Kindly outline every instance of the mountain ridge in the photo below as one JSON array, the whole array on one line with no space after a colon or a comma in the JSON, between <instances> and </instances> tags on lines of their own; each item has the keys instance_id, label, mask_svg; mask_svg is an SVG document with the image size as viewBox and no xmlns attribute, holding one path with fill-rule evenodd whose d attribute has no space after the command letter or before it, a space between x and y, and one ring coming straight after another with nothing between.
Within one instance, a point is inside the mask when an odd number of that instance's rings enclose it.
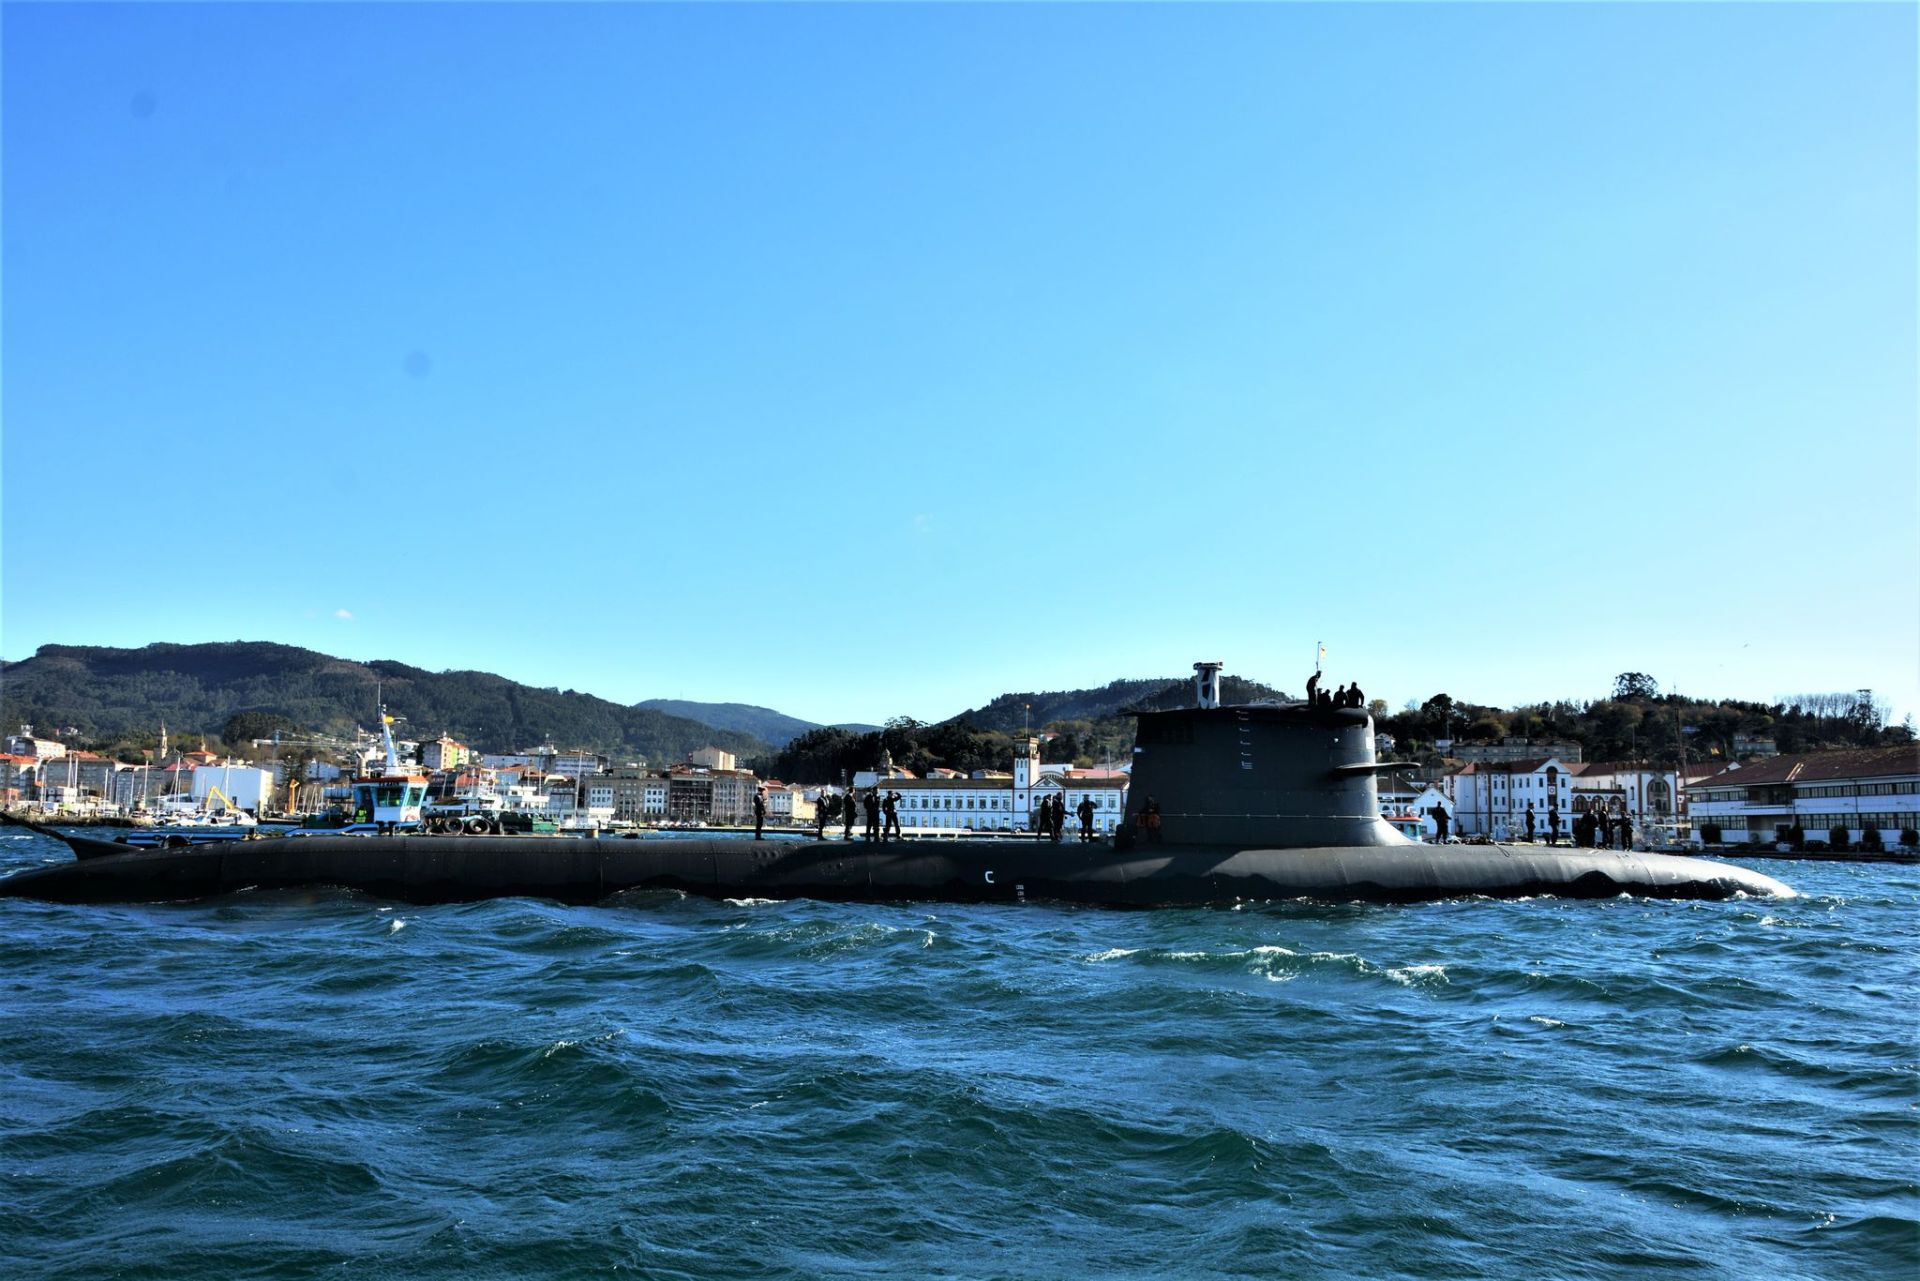
<instances>
[{"instance_id":1,"label":"mountain ridge","mask_svg":"<svg viewBox=\"0 0 1920 1281\"><path fill-rule=\"evenodd\" d=\"M717 728L750 734L777 748L782 747L803 733L828 726L790 716L771 708L735 702L713 703L679 699L653 698L632 705L691 720ZM879 727L853 723L836 723L833 727L865 733Z\"/></svg>"},{"instance_id":2,"label":"mountain ridge","mask_svg":"<svg viewBox=\"0 0 1920 1281\"><path fill-rule=\"evenodd\" d=\"M163 720L174 735L222 736L244 714L247 733L271 726L338 735L375 722L379 703L405 722L410 737L428 738L448 733L486 751L509 751L550 740L560 747L592 750L619 759L677 760L709 743L742 756L764 752L770 746L759 738L641 707L630 707L569 689L530 686L476 670L434 672L390 659L356 661L271 641L186 644L160 642L136 649L55 644L42 646L32 657L0 665L0 724L34 723L50 730L72 725L88 741L138 743L152 738Z\"/></svg>"}]
</instances>

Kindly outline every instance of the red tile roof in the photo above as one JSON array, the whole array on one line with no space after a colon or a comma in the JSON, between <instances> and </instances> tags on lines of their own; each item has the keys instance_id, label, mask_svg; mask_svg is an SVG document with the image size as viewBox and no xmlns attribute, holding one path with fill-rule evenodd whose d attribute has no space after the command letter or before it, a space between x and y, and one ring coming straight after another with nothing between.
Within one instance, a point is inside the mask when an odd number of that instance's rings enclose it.
<instances>
[{"instance_id":1,"label":"red tile roof","mask_svg":"<svg viewBox=\"0 0 1920 1281\"><path fill-rule=\"evenodd\" d=\"M1880 748L1851 749L1774 757L1740 767L1720 770L1708 777L1690 782L1689 786L1706 787L1730 785L1751 786L1785 783L1806 783L1833 779L1874 778L1896 775L1920 775L1920 746L1899 746Z\"/></svg>"}]
</instances>

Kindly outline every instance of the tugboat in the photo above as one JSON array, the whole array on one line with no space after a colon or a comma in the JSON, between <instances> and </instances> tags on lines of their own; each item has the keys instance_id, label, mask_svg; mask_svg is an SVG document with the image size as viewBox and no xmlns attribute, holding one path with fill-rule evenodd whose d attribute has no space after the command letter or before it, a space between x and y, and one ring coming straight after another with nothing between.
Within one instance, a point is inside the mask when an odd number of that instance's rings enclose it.
<instances>
[{"instance_id":1,"label":"tugboat","mask_svg":"<svg viewBox=\"0 0 1920 1281\"><path fill-rule=\"evenodd\" d=\"M1377 811L1377 775L1404 767L1375 760L1373 723L1365 710L1298 702L1221 706L1218 663L1199 663L1190 708L1139 711L1126 823L1110 842L901 841L860 844L741 838L599 838L562 841L509 835L346 834L145 851L91 837L53 833L73 847L77 859L0 879L0 893L64 901L183 900L244 889L333 885L412 902L447 902L520 895L586 903L628 890L667 890L714 897L811 898L849 901L1068 902L1110 906L1207 906L1290 899L1410 902L1472 896L1725 898L1793 895L1790 887L1750 869L1691 857L1611 850L1419 843L1397 832ZM413 776L400 776L389 737L389 772L369 785L404 812Z\"/></svg>"},{"instance_id":2,"label":"tugboat","mask_svg":"<svg viewBox=\"0 0 1920 1281\"><path fill-rule=\"evenodd\" d=\"M424 814L429 778L424 774L402 768L391 730L394 718L380 707L384 767L379 774L354 780L349 786L350 804L349 811L325 816L319 824L298 829L289 834L308 838L320 834L366 834L386 836L424 830Z\"/></svg>"}]
</instances>

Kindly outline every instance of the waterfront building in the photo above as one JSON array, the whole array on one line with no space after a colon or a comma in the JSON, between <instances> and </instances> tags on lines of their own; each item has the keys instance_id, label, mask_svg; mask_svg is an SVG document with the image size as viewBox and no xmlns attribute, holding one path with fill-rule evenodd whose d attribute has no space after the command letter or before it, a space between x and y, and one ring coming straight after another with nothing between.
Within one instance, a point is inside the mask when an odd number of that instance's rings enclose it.
<instances>
[{"instance_id":1,"label":"waterfront building","mask_svg":"<svg viewBox=\"0 0 1920 1281\"><path fill-rule=\"evenodd\" d=\"M1696 843L1704 826L1718 826L1725 842L1777 842L1785 830L1798 825L1808 840L1827 840L1830 829L1846 828L1849 844L1862 840L1868 828L1878 832L1883 845L1897 847L1902 829L1920 829L1920 750L1909 745L1776 756L1746 765L1734 765L1688 786L1688 807Z\"/></svg>"},{"instance_id":2,"label":"waterfront building","mask_svg":"<svg viewBox=\"0 0 1920 1281\"><path fill-rule=\"evenodd\" d=\"M706 770L687 765L675 765L670 771L668 777L668 799L667 819L676 822L705 822L712 815L713 777Z\"/></svg>"},{"instance_id":3,"label":"waterfront building","mask_svg":"<svg viewBox=\"0 0 1920 1281\"><path fill-rule=\"evenodd\" d=\"M122 765L116 769L108 784L107 800L112 804L130 809L140 807L145 800L159 796L163 784L159 773L149 765Z\"/></svg>"},{"instance_id":4,"label":"waterfront building","mask_svg":"<svg viewBox=\"0 0 1920 1281\"><path fill-rule=\"evenodd\" d=\"M1678 817L1682 791L1679 771L1673 768L1628 762L1594 762L1577 767L1573 809L1576 813L1591 806L1594 798L1606 798L1610 813L1629 815L1637 822L1672 822Z\"/></svg>"},{"instance_id":5,"label":"waterfront building","mask_svg":"<svg viewBox=\"0 0 1920 1281\"><path fill-rule=\"evenodd\" d=\"M1552 756L1517 760L1471 763L1449 772L1442 781L1455 824L1453 834L1464 836L1487 836L1499 841L1524 836L1524 814L1530 802L1535 812L1538 832L1545 833L1549 810L1560 813L1563 834L1573 816L1573 774L1567 762Z\"/></svg>"},{"instance_id":6,"label":"waterfront building","mask_svg":"<svg viewBox=\"0 0 1920 1281\"><path fill-rule=\"evenodd\" d=\"M41 759L33 755L9 752L0 755L0 804L14 805L29 799L37 787Z\"/></svg>"},{"instance_id":7,"label":"waterfront building","mask_svg":"<svg viewBox=\"0 0 1920 1281\"><path fill-rule=\"evenodd\" d=\"M606 823L616 817L613 788L610 780L603 774L584 777L576 794L585 804L584 817L597 823Z\"/></svg>"},{"instance_id":8,"label":"waterfront building","mask_svg":"<svg viewBox=\"0 0 1920 1281\"><path fill-rule=\"evenodd\" d=\"M760 780L750 771L728 768L711 770L711 796L709 821L725 824L752 823L752 802Z\"/></svg>"},{"instance_id":9,"label":"waterfront building","mask_svg":"<svg viewBox=\"0 0 1920 1281\"><path fill-rule=\"evenodd\" d=\"M106 799L111 791L111 778L118 764L91 752L77 750L65 752L62 756L41 759L38 776L43 792L56 787L75 803L91 800L97 801Z\"/></svg>"},{"instance_id":10,"label":"waterfront building","mask_svg":"<svg viewBox=\"0 0 1920 1281\"><path fill-rule=\"evenodd\" d=\"M272 799L274 780L272 770L237 764L215 764L202 766L193 770L190 794L195 800L206 801L216 787L233 807L258 813Z\"/></svg>"},{"instance_id":11,"label":"waterfront building","mask_svg":"<svg viewBox=\"0 0 1920 1281\"><path fill-rule=\"evenodd\" d=\"M1064 765L1040 765L1038 738L1028 737L1023 752L1015 757L1012 774L982 770L965 777L952 770L931 771L926 779L904 778L883 780L881 787L901 793L899 812L902 829L955 828L992 831L1033 830L1039 805L1055 795L1063 796L1067 814L1066 831L1070 835L1078 830L1077 809L1082 799L1093 800L1096 832L1111 834L1123 819L1129 776L1124 770L1077 769Z\"/></svg>"},{"instance_id":12,"label":"waterfront building","mask_svg":"<svg viewBox=\"0 0 1920 1281\"><path fill-rule=\"evenodd\" d=\"M594 784L607 788L613 818L621 822L642 823L665 817L668 809L668 779L664 774L636 765L630 765L611 770L605 775L595 779Z\"/></svg>"},{"instance_id":13,"label":"waterfront building","mask_svg":"<svg viewBox=\"0 0 1920 1281\"><path fill-rule=\"evenodd\" d=\"M791 788L778 780L768 780L763 790L766 806L765 820L768 826L787 826L794 822L795 801L799 794L798 789Z\"/></svg>"}]
</instances>

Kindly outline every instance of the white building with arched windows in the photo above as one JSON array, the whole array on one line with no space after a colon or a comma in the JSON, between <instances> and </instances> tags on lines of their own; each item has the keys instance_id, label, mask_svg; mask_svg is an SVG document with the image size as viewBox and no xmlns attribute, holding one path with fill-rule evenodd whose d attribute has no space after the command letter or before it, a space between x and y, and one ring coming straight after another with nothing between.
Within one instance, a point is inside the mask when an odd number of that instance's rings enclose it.
<instances>
[{"instance_id":1,"label":"white building with arched windows","mask_svg":"<svg viewBox=\"0 0 1920 1281\"><path fill-rule=\"evenodd\" d=\"M1556 756L1526 760L1470 763L1444 776L1443 789L1451 801L1457 836L1487 836L1499 841L1524 837L1526 809L1534 809L1537 833L1546 835L1549 813L1558 815L1561 836L1568 835L1573 814L1573 769Z\"/></svg>"},{"instance_id":2,"label":"white building with arched windows","mask_svg":"<svg viewBox=\"0 0 1920 1281\"><path fill-rule=\"evenodd\" d=\"M899 816L903 832L934 830L1015 831L1032 830L1040 802L1062 794L1066 808L1065 832L1070 836L1079 829L1078 807L1084 798L1093 802L1095 832L1109 835L1123 819L1128 777L1122 770L1076 770L1064 765L1041 765L1038 738L1028 738L1022 755L1016 756L1012 775L984 770L967 777L896 778L879 780L880 788L900 793Z\"/></svg>"}]
</instances>

